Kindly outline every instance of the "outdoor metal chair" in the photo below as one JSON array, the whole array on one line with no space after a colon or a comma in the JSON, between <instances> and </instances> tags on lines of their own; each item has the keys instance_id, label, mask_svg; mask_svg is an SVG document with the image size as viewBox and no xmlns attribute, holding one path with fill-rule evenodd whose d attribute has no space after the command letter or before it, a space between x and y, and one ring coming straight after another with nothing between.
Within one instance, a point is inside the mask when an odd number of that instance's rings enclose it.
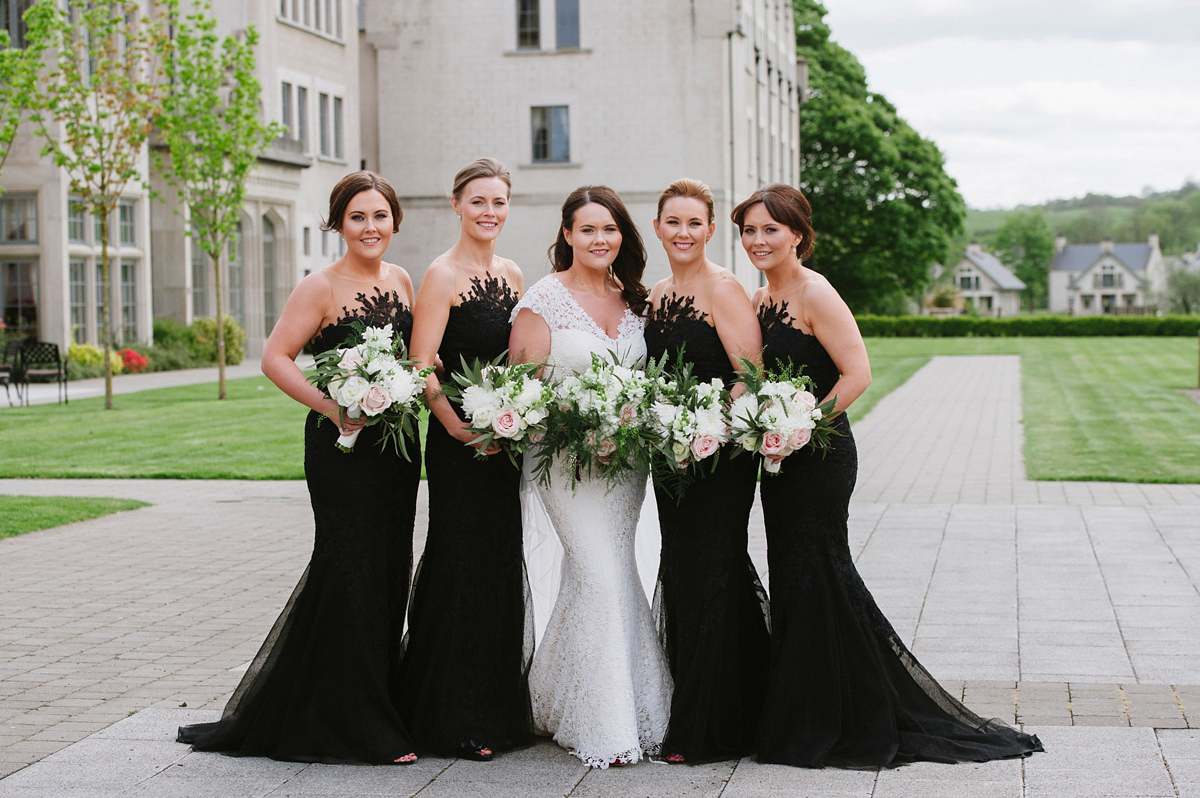
<instances>
[{"instance_id":1,"label":"outdoor metal chair","mask_svg":"<svg viewBox=\"0 0 1200 798\"><path fill-rule=\"evenodd\" d=\"M60 355L58 346L52 342L26 341L20 347L19 359L21 380L25 388L24 398L25 404L29 405L29 384L31 379L52 379L57 383L59 403L69 403L67 392L66 365Z\"/></svg>"},{"instance_id":2,"label":"outdoor metal chair","mask_svg":"<svg viewBox=\"0 0 1200 798\"><path fill-rule=\"evenodd\" d=\"M0 362L0 384L3 384L10 407L13 406L10 390L10 384L17 389L18 404L21 400L21 387L19 363L19 353L21 342L17 340L9 340L4 347L3 358Z\"/></svg>"}]
</instances>

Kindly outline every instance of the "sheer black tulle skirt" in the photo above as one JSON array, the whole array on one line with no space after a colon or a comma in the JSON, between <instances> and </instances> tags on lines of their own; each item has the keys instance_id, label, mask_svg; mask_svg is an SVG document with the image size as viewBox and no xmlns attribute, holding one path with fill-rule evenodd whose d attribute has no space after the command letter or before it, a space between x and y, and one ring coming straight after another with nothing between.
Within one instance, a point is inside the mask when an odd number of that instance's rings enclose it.
<instances>
[{"instance_id":1,"label":"sheer black tulle skirt","mask_svg":"<svg viewBox=\"0 0 1200 798\"><path fill-rule=\"evenodd\" d=\"M380 450L378 429L364 428L351 454L335 449L336 425L310 411L305 427L305 471L315 518L315 541L311 562L226 707L220 722L181 727L178 739L199 749L295 761L391 763L415 749L395 702L412 552L412 536L419 475L420 445L416 438L406 441L411 463L388 449Z\"/></svg>"},{"instance_id":2,"label":"sheer black tulle skirt","mask_svg":"<svg viewBox=\"0 0 1200 798\"><path fill-rule=\"evenodd\" d=\"M979 761L1024 755L1042 749L1036 737L1021 733L996 720L981 719L944 691L905 647L875 602L854 565L847 538L848 508L857 473L857 455L849 425L845 423L825 458L806 448L787 457L777 475L763 474L760 488L766 527L771 593L772 643L770 681L758 738L758 759L763 762L812 767L826 766L869 767L897 765L918 760L941 762Z\"/></svg>"},{"instance_id":3,"label":"sheer black tulle skirt","mask_svg":"<svg viewBox=\"0 0 1200 798\"><path fill-rule=\"evenodd\" d=\"M409 613L409 629L403 661L399 705L419 749L447 756L461 753L463 745L491 747L495 752L528 745L534 740L528 677L533 648L531 600L524 568L519 490L520 472L503 453L479 460L473 450L450 436L435 417L430 417L426 449L430 523L425 550L416 573Z\"/></svg>"},{"instance_id":4,"label":"sheer black tulle skirt","mask_svg":"<svg viewBox=\"0 0 1200 798\"><path fill-rule=\"evenodd\" d=\"M678 504L660 485L655 487L662 539L662 551L655 607L674 685L669 727L662 749L664 755L682 754L689 763L735 759L751 753L765 693L769 644L765 594L747 551L747 528L756 485L757 461L746 454L730 459L728 448L722 451L715 471L690 485Z\"/></svg>"}]
</instances>

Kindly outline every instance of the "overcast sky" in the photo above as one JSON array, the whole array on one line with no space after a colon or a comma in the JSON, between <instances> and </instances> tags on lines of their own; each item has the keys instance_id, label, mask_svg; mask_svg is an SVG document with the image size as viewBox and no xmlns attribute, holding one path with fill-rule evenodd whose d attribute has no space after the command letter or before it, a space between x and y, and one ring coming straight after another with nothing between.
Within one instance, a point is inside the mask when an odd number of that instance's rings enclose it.
<instances>
[{"instance_id":1,"label":"overcast sky","mask_svg":"<svg viewBox=\"0 0 1200 798\"><path fill-rule=\"evenodd\" d=\"M832 37L865 64L870 88L885 95L922 135L938 143L968 205L975 208L1009 207L1094 192L1121 195L1178 188L1188 177L1200 181L1200 0L825 0Z\"/></svg>"}]
</instances>

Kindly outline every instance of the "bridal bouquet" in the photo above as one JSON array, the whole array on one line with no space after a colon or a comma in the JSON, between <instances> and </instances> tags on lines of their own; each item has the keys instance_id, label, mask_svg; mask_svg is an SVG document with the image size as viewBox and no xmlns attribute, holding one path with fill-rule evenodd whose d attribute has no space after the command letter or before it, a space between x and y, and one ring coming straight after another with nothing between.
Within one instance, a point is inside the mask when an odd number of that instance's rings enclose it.
<instances>
[{"instance_id":1,"label":"bridal bouquet","mask_svg":"<svg viewBox=\"0 0 1200 798\"><path fill-rule=\"evenodd\" d=\"M477 455L484 458L483 450L495 445L504 451L517 466L517 455L529 450L546 432L545 421L555 394L550 384L535 376L543 365L536 363L503 364L505 353L489 364L482 364L478 359L470 366L462 360L463 371L452 375L455 384L443 384L443 393L461 406L467 418L469 430L478 436L473 442L478 445Z\"/></svg>"},{"instance_id":2,"label":"bridal bouquet","mask_svg":"<svg viewBox=\"0 0 1200 798\"><path fill-rule=\"evenodd\" d=\"M323 390L343 408L347 418L356 419L367 416L366 426L382 424L384 428L381 445L390 441L397 451L408 459L404 438L413 434L427 375L434 369L415 370L414 361L408 360L403 338L394 335L391 323L381 327L367 327L360 321L351 323L352 332L348 344L315 355L316 367L309 380ZM337 438L336 446L344 451L352 451L361 429Z\"/></svg>"},{"instance_id":3,"label":"bridal bouquet","mask_svg":"<svg viewBox=\"0 0 1200 798\"><path fill-rule=\"evenodd\" d=\"M650 409L662 381L660 364L649 363L646 370L637 370L621 365L615 354L608 360L593 352L591 365L584 372L568 375L554 384L555 400L552 405L546 434L539 445L540 460L534 471L543 483L549 485L553 458L565 452L568 465L566 470L573 488L584 472L605 477L611 481L630 471L648 467L647 454L659 438L653 430Z\"/></svg>"},{"instance_id":4,"label":"bridal bouquet","mask_svg":"<svg viewBox=\"0 0 1200 798\"><path fill-rule=\"evenodd\" d=\"M829 414L836 402L836 396L819 405L811 390L813 381L790 366L778 372L769 372L743 358L738 380L747 388L744 393L732 402L729 412L731 438L746 451L757 452L764 456L763 467L767 473L778 473L783 458L808 444L823 451L829 448L831 435L835 434Z\"/></svg>"},{"instance_id":5,"label":"bridal bouquet","mask_svg":"<svg viewBox=\"0 0 1200 798\"><path fill-rule=\"evenodd\" d=\"M677 364L673 378L663 385L651 407L652 431L659 437L653 451L653 464L660 483L678 500L697 475L715 468L719 447L729 439L729 432L723 410L726 392L720 379L715 378L708 382L700 382L691 374L691 364Z\"/></svg>"}]
</instances>

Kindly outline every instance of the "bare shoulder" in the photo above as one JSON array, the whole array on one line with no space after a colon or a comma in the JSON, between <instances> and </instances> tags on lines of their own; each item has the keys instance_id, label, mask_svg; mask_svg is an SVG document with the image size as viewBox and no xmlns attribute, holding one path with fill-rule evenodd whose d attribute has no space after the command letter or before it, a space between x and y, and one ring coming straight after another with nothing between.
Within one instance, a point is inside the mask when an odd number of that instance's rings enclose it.
<instances>
[{"instance_id":1,"label":"bare shoulder","mask_svg":"<svg viewBox=\"0 0 1200 798\"><path fill-rule=\"evenodd\" d=\"M524 291L524 276L519 266L511 259L496 257L497 269L506 281L511 285L516 287L520 293Z\"/></svg>"},{"instance_id":2,"label":"bare shoulder","mask_svg":"<svg viewBox=\"0 0 1200 798\"><path fill-rule=\"evenodd\" d=\"M762 302L767 293L768 290L766 286L762 286L755 290L751 297L751 303L753 307L757 308Z\"/></svg>"},{"instance_id":3,"label":"bare shoulder","mask_svg":"<svg viewBox=\"0 0 1200 798\"><path fill-rule=\"evenodd\" d=\"M832 314L840 315L849 313L848 307L840 295L825 276L814 272L810 277L803 297L805 312L812 317L818 315L827 317Z\"/></svg>"},{"instance_id":4,"label":"bare shoulder","mask_svg":"<svg viewBox=\"0 0 1200 798\"><path fill-rule=\"evenodd\" d=\"M666 292L670 278L663 278L655 283L650 292L648 301L652 307L657 305Z\"/></svg>"},{"instance_id":5,"label":"bare shoulder","mask_svg":"<svg viewBox=\"0 0 1200 798\"><path fill-rule=\"evenodd\" d=\"M733 274L726 269L722 269L714 278L712 285L712 300L715 305L725 306L748 305L750 301L750 296L745 287Z\"/></svg>"},{"instance_id":6,"label":"bare shoulder","mask_svg":"<svg viewBox=\"0 0 1200 798\"><path fill-rule=\"evenodd\" d=\"M458 270L442 255L433 261L427 268L423 276L421 288L422 293L443 294L449 295L453 294L458 278Z\"/></svg>"},{"instance_id":7,"label":"bare shoulder","mask_svg":"<svg viewBox=\"0 0 1200 798\"><path fill-rule=\"evenodd\" d=\"M385 262L384 266L388 267L388 274L397 278L405 290L406 296L406 300L410 305L414 298L414 294L413 283L410 275L406 269L395 264Z\"/></svg>"},{"instance_id":8,"label":"bare shoulder","mask_svg":"<svg viewBox=\"0 0 1200 798\"><path fill-rule=\"evenodd\" d=\"M332 285L322 269L305 276L296 286L291 295L296 300L307 302L315 302L323 300L327 302L332 301L333 295Z\"/></svg>"}]
</instances>

